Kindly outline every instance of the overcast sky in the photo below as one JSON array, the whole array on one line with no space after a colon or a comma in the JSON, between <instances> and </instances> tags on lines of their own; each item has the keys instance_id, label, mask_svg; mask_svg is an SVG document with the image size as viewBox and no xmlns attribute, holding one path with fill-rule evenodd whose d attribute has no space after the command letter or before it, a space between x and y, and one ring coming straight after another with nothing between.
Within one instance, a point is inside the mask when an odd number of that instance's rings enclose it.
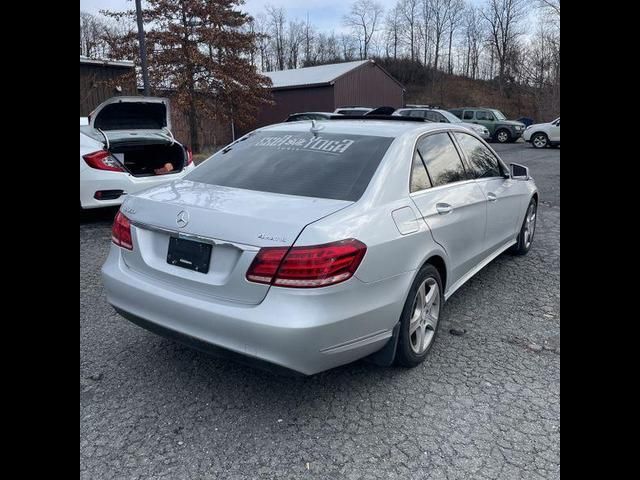
<instances>
[{"instance_id":1,"label":"overcast sky","mask_svg":"<svg viewBox=\"0 0 640 480\"><path fill-rule=\"evenodd\" d=\"M288 19L298 18L304 21L308 11L310 23L320 30L328 32L332 30L339 32L344 30L341 24L343 15L348 11L351 1L347 0L246 0L240 9L254 16L258 13L263 12L266 4L285 8ZM136 8L133 0L80 0L80 10L95 14L99 14L99 10L124 10Z\"/></svg>"}]
</instances>

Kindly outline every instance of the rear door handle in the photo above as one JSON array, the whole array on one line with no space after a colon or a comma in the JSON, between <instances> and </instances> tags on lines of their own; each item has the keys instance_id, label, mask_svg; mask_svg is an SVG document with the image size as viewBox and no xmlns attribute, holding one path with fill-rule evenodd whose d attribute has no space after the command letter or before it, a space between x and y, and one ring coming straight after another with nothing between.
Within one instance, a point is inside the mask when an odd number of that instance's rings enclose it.
<instances>
[{"instance_id":1,"label":"rear door handle","mask_svg":"<svg viewBox=\"0 0 640 480\"><path fill-rule=\"evenodd\" d=\"M495 193L491 192L490 191L487 195L487 198L489 202L493 202L497 200L497 195Z\"/></svg>"},{"instance_id":2,"label":"rear door handle","mask_svg":"<svg viewBox=\"0 0 640 480\"><path fill-rule=\"evenodd\" d=\"M450 205L446 203L437 203L436 205L436 209L438 213L442 215L450 213L453 211L453 207Z\"/></svg>"}]
</instances>

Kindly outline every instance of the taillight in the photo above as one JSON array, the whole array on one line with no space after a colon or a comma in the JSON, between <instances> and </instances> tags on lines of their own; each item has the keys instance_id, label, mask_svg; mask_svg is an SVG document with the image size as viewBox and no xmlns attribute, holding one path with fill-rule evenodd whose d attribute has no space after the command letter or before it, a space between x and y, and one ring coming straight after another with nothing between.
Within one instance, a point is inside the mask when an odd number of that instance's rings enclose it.
<instances>
[{"instance_id":1,"label":"taillight","mask_svg":"<svg viewBox=\"0 0 640 480\"><path fill-rule=\"evenodd\" d=\"M186 147L187 157L187 165L189 165L193 163L193 155L192 151L190 147Z\"/></svg>"},{"instance_id":2,"label":"taillight","mask_svg":"<svg viewBox=\"0 0 640 480\"><path fill-rule=\"evenodd\" d=\"M115 217L112 229L112 240L116 245L129 250L133 250L130 223L129 219L119 211Z\"/></svg>"},{"instance_id":3,"label":"taillight","mask_svg":"<svg viewBox=\"0 0 640 480\"><path fill-rule=\"evenodd\" d=\"M249 269L246 276L249 281L277 286L300 288L309 288L327 286L342 282L352 277L360 264L366 252L367 247L361 241L350 239L323 245L304 247L266 247L261 249L256 256Z\"/></svg>"},{"instance_id":4,"label":"taillight","mask_svg":"<svg viewBox=\"0 0 640 480\"><path fill-rule=\"evenodd\" d=\"M123 172L124 170L121 164L113 157L110 154L107 150L102 150L84 155L83 158L88 165L93 168L103 170Z\"/></svg>"}]
</instances>

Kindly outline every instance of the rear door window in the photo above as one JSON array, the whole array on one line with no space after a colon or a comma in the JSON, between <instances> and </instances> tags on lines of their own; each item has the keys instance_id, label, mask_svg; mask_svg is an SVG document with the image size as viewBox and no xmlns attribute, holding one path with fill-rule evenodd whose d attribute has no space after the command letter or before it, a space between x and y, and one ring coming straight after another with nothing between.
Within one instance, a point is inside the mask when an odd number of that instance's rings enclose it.
<instances>
[{"instance_id":1,"label":"rear door window","mask_svg":"<svg viewBox=\"0 0 640 480\"><path fill-rule=\"evenodd\" d=\"M473 119L474 111L469 110L465 110L467 111L464 111L463 118L465 120L469 120Z\"/></svg>"},{"instance_id":2,"label":"rear door window","mask_svg":"<svg viewBox=\"0 0 640 480\"><path fill-rule=\"evenodd\" d=\"M455 132L454 135L465 155L471 167L472 172L476 178L483 178L498 177L502 176L502 169L497 159L489 149L480 141L471 135L465 133Z\"/></svg>"},{"instance_id":3,"label":"rear door window","mask_svg":"<svg viewBox=\"0 0 640 480\"><path fill-rule=\"evenodd\" d=\"M352 201L356 201L362 196L379 164L394 138L386 137L345 134L314 134L310 132L260 131L249 134L212 156L184 178L191 181L242 189L282 194Z\"/></svg>"},{"instance_id":4,"label":"rear door window","mask_svg":"<svg viewBox=\"0 0 640 480\"><path fill-rule=\"evenodd\" d=\"M432 186L427 171L423 162L417 149L414 154L411 176L410 188L410 192L415 192L419 191L424 190Z\"/></svg>"},{"instance_id":5,"label":"rear door window","mask_svg":"<svg viewBox=\"0 0 640 480\"><path fill-rule=\"evenodd\" d=\"M434 187L468 179L469 178L457 150L447 132L424 136L418 143L418 150L425 163L429 176Z\"/></svg>"}]
</instances>

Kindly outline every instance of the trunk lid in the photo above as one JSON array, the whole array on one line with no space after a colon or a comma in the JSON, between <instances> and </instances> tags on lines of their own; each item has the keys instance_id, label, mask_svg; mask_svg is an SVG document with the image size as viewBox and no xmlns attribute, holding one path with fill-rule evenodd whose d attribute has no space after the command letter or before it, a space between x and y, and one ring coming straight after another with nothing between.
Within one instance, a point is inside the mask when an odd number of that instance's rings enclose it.
<instances>
[{"instance_id":1,"label":"trunk lid","mask_svg":"<svg viewBox=\"0 0 640 480\"><path fill-rule=\"evenodd\" d=\"M110 98L98 106L88 117L92 137L103 142L108 149L113 146L143 144L173 144L175 140L171 132L170 107L168 98L156 97L133 96L131 97L124 96Z\"/></svg>"},{"instance_id":2,"label":"trunk lid","mask_svg":"<svg viewBox=\"0 0 640 480\"><path fill-rule=\"evenodd\" d=\"M121 97L113 97L100 104L89 116L89 123L91 127L105 131L140 130L165 131L171 129L169 100L167 98L155 97L133 96L129 97L123 96Z\"/></svg>"},{"instance_id":3,"label":"trunk lid","mask_svg":"<svg viewBox=\"0 0 640 480\"><path fill-rule=\"evenodd\" d=\"M270 286L248 282L245 275L259 248L269 246L291 246L305 226L353 204L349 201L294 196L238 189L181 180L162 185L126 199L121 211L132 221L133 251L123 250L124 261L133 270L191 294L246 304L259 304L264 298ZM171 236L213 244L209 273L201 273L167 263L169 240Z\"/></svg>"}]
</instances>

